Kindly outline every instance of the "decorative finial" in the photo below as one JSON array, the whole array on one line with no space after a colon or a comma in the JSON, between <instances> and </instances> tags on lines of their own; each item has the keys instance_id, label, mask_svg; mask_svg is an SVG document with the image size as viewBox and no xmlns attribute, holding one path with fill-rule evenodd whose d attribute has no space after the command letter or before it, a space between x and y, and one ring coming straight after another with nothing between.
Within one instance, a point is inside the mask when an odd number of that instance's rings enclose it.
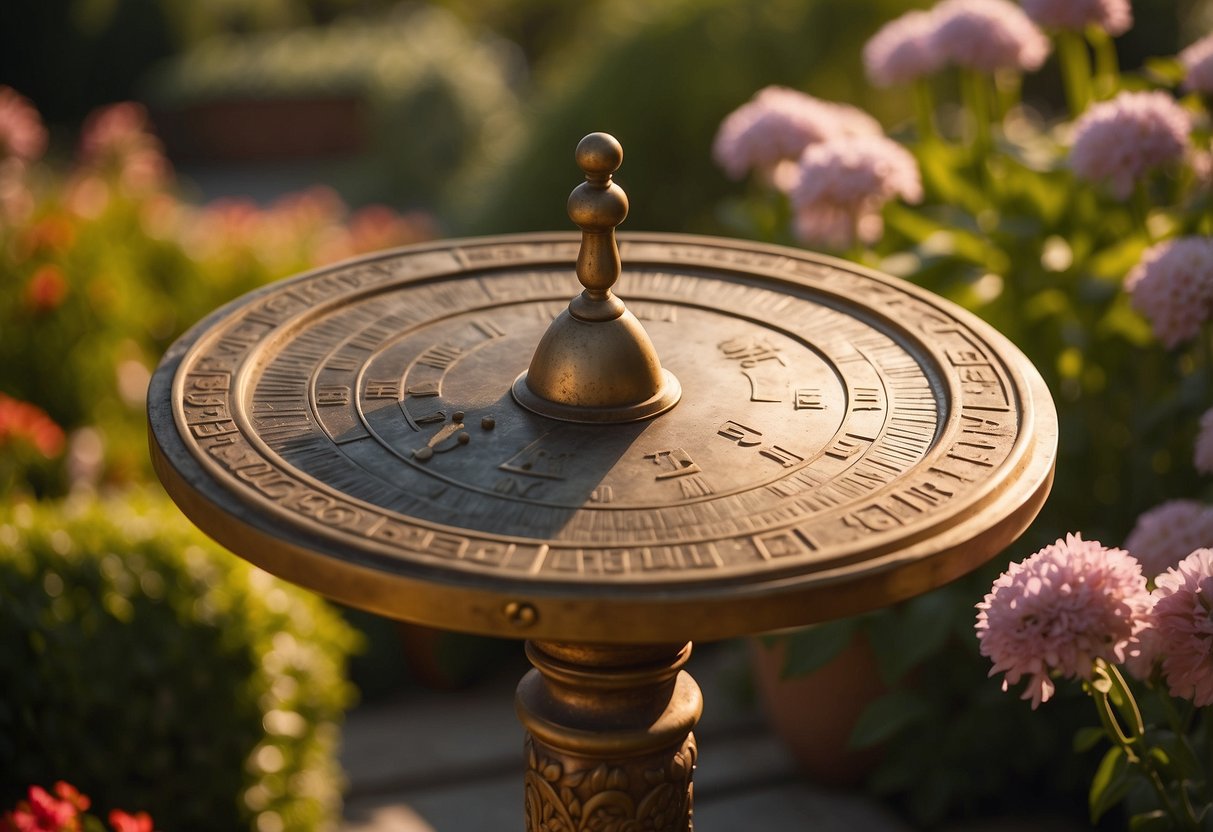
<instances>
[{"instance_id":1,"label":"decorative finial","mask_svg":"<svg viewBox=\"0 0 1213 832\"><path fill-rule=\"evenodd\" d=\"M580 140L575 157L586 179L573 190L568 201L569 217L582 229L582 239L576 263L576 274L585 290L570 301L569 307L554 320L538 344L527 371L521 374L512 385L513 397L528 410L564 421L591 423L629 422L650 418L675 406L682 392L677 379L661 366L654 346L640 322L611 291L622 271L614 228L628 216L628 200L622 189L611 179L623 161L621 144L606 133L593 133Z\"/></svg>"},{"instance_id":2,"label":"decorative finial","mask_svg":"<svg viewBox=\"0 0 1213 832\"><path fill-rule=\"evenodd\" d=\"M626 306L610 292L621 272L621 261L615 237L615 228L626 218L629 206L626 194L612 179L612 174L622 165L623 149L619 142L609 134L598 132L587 135L579 142L575 155L577 163L585 174L585 181L574 189L568 200L568 216L584 232L576 266L576 273L585 291L570 303L570 313L581 320L594 321L612 320L623 314Z\"/></svg>"}]
</instances>

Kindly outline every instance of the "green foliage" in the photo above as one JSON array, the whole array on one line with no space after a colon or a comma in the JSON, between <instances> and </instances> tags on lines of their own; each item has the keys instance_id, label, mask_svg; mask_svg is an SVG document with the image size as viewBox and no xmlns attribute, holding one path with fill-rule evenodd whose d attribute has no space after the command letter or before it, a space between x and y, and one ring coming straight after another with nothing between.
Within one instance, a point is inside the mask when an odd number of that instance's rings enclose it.
<instances>
[{"instance_id":1,"label":"green foliage","mask_svg":"<svg viewBox=\"0 0 1213 832\"><path fill-rule=\"evenodd\" d=\"M578 178L572 151L580 137L597 129L614 134L625 146L625 161L617 178L629 195L632 210L624 228L720 232L716 204L735 189L711 163L711 143L721 119L762 85L781 84L800 87L821 96L898 105L865 89L858 54L863 41L883 20L908 5L897 0L852 0L848 3L726 0L632 0L591 5L578 26L565 33L562 45L535 65L536 89L522 137L506 160L464 188L462 205L456 205L455 226L470 233L570 228L563 200Z\"/></svg>"},{"instance_id":2,"label":"green foliage","mask_svg":"<svg viewBox=\"0 0 1213 832\"><path fill-rule=\"evenodd\" d=\"M359 638L318 597L281 582L222 551L185 522L167 500L134 493L121 500L6 505L0 509L0 741L0 805L12 806L29 785L66 779L94 798L95 808L139 807L152 813L158 828L176 830L253 829L309 830L328 828L338 819L340 778L334 759L338 720L354 694L343 675L346 657Z\"/></svg>"}]
</instances>

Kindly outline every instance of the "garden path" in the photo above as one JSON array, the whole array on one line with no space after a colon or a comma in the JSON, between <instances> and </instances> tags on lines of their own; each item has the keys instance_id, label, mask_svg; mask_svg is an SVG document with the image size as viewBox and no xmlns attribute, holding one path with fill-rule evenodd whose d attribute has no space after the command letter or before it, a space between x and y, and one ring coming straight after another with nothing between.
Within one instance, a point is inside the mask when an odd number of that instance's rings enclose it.
<instances>
[{"instance_id":1,"label":"garden path","mask_svg":"<svg viewBox=\"0 0 1213 832\"><path fill-rule=\"evenodd\" d=\"M513 712L513 691L518 675L510 671L460 693L410 691L391 701L374 703L351 712L344 729L342 760L349 782L343 832L497 832L522 829L521 749L523 732ZM863 795L829 791L809 784L797 774L794 763L755 710L738 691L743 685L745 656L737 644L698 646L689 668L705 692L705 716L696 731L701 756L695 779L695 827L699 831L812 829L816 832L908 832L909 828L887 810Z\"/></svg>"}]
</instances>

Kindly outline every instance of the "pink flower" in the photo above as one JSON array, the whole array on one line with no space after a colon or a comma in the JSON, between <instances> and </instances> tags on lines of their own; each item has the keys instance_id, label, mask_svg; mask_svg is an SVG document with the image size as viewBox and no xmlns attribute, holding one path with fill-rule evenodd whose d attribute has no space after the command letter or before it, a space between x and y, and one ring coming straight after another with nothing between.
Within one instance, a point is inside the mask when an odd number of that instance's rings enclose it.
<instances>
[{"instance_id":1,"label":"pink flower","mask_svg":"<svg viewBox=\"0 0 1213 832\"><path fill-rule=\"evenodd\" d=\"M10 87L0 85L0 159L13 158L24 161L33 161L41 156L46 147L47 135L39 114L30 102Z\"/></svg>"},{"instance_id":2,"label":"pink flower","mask_svg":"<svg viewBox=\"0 0 1213 832\"><path fill-rule=\"evenodd\" d=\"M1195 549L1213 545L1213 507L1194 500L1172 500L1155 507L1139 516L1123 546L1141 563L1143 574L1148 578L1156 576L1173 566Z\"/></svg>"},{"instance_id":3,"label":"pink flower","mask_svg":"<svg viewBox=\"0 0 1213 832\"><path fill-rule=\"evenodd\" d=\"M889 200L898 197L910 202L921 201L922 187L916 161L903 147L881 135L865 135L810 145L800 159L799 179L788 194L795 213L795 231L803 242L824 245L839 249L852 245L856 239L869 244L878 239L884 227L879 213Z\"/></svg>"},{"instance_id":4,"label":"pink flower","mask_svg":"<svg viewBox=\"0 0 1213 832\"><path fill-rule=\"evenodd\" d=\"M863 49L863 60L868 78L878 88L908 83L939 70L943 64L943 55L933 42L937 19L931 13L917 10L907 13L887 23L868 40Z\"/></svg>"},{"instance_id":5,"label":"pink flower","mask_svg":"<svg viewBox=\"0 0 1213 832\"><path fill-rule=\"evenodd\" d=\"M994 661L989 675L1005 671L1004 690L1026 677L1027 683L1022 698L1031 700L1033 709L1050 698L1056 688L1049 674L1054 672L1068 678L1089 678L1095 658L1120 664L1139 650L1138 636L1144 625L1151 601L1140 565L1124 550L1110 549L1073 533L1014 565L995 581L991 591L979 605L976 627L981 653Z\"/></svg>"},{"instance_id":6,"label":"pink flower","mask_svg":"<svg viewBox=\"0 0 1213 832\"><path fill-rule=\"evenodd\" d=\"M1184 86L1187 90L1202 93L1213 93L1213 34L1210 34L1192 44L1180 52L1178 57L1185 69Z\"/></svg>"},{"instance_id":7,"label":"pink flower","mask_svg":"<svg viewBox=\"0 0 1213 832\"><path fill-rule=\"evenodd\" d=\"M931 40L944 61L961 67L988 72L1005 69L1031 71L1039 68L1050 53L1049 40L1024 13L1020 8L1007 0L943 0L931 12L937 26Z\"/></svg>"},{"instance_id":8,"label":"pink flower","mask_svg":"<svg viewBox=\"0 0 1213 832\"><path fill-rule=\"evenodd\" d=\"M1200 707L1213 703L1213 586L1213 549L1202 548L1194 551L1176 566L1157 578L1153 610L1149 618L1152 629L1154 655L1162 659L1162 672L1172 695L1188 699Z\"/></svg>"},{"instance_id":9,"label":"pink flower","mask_svg":"<svg viewBox=\"0 0 1213 832\"><path fill-rule=\"evenodd\" d=\"M1107 182L1113 195L1121 199L1128 197L1134 187L1153 168L1182 159L1189 146L1190 115L1165 92L1122 92L1112 100L1093 105L1075 124L1070 157L1071 166L1078 176L1091 182Z\"/></svg>"},{"instance_id":10,"label":"pink flower","mask_svg":"<svg viewBox=\"0 0 1213 832\"><path fill-rule=\"evenodd\" d=\"M759 90L750 101L728 115L719 128L713 143L713 157L731 179L740 179L753 169L771 176L780 162L796 160L808 145L841 135L881 134L882 130L878 122L870 116L851 106L824 101L788 88L772 86Z\"/></svg>"},{"instance_id":11,"label":"pink flower","mask_svg":"<svg viewBox=\"0 0 1213 832\"><path fill-rule=\"evenodd\" d=\"M1194 464L1199 473L1213 474L1213 408L1205 412L1200 419L1199 430L1195 444L1194 459ZM1213 546L1213 534L1208 539L1209 546Z\"/></svg>"},{"instance_id":12,"label":"pink flower","mask_svg":"<svg viewBox=\"0 0 1213 832\"><path fill-rule=\"evenodd\" d=\"M1088 25L1095 25L1114 36L1118 36L1130 29L1134 21L1129 0L1021 0L1024 11L1037 24L1049 28L1082 32Z\"/></svg>"},{"instance_id":13,"label":"pink flower","mask_svg":"<svg viewBox=\"0 0 1213 832\"><path fill-rule=\"evenodd\" d=\"M86 167L107 171L117 176L124 186L136 193L152 190L161 185L169 176L170 166L162 151L162 143L152 134L145 107L133 102L123 102L99 109L88 116L82 129L80 148L81 161Z\"/></svg>"},{"instance_id":14,"label":"pink flower","mask_svg":"<svg viewBox=\"0 0 1213 832\"><path fill-rule=\"evenodd\" d=\"M1172 348L1199 335L1201 327L1213 311L1213 237L1185 237L1159 243L1150 248L1126 278L1125 287L1132 295L1132 305L1150 320L1154 333L1167 348Z\"/></svg>"}]
</instances>

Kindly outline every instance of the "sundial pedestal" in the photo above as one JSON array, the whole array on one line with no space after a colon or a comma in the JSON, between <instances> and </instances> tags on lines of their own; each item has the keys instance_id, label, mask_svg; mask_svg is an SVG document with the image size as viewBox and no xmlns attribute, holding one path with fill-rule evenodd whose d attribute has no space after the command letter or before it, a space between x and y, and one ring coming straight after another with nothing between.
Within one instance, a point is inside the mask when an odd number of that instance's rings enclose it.
<instances>
[{"instance_id":1,"label":"sundial pedestal","mask_svg":"<svg viewBox=\"0 0 1213 832\"><path fill-rule=\"evenodd\" d=\"M594 133L577 150L586 181L570 196L570 214L581 233L515 235L418 245L332 266L263 288L217 311L174 344L153 376L148 398L152 458L164 486L191 519L219 542L269 571L347 604L432 627L524 639L534 667L518 688L518 713L528 733L526 787L528 830L688 830L700 691L682 668L694 639L714 640L827 620L895 603L959 577L1005 548L1034 519L1051 485L1057 438L1056 411L1040 376L1012 344L975 316L905 282L802 250L666 233L614 236L628 203L611 176L623 156L613 139Z\"/></svg>"},{"instance_id":2,"label":"sundial pedestal","mask_svg":"<svg viewBox=\"0 0 1213 832\"><path fill-rule=\"evenodd\" d=\"M551 642L527 642L526 653L536 668L525 676L518 689L515 706L526 731L525 807L528 830L594 828L591 819L637 822L640 829L688 831L692 809L692 778L697 752L692 730L702 711L701 690L689 674L680 669L691 653L691 644L647 646L574 645Z\"/></svg>"}]
</instances>

